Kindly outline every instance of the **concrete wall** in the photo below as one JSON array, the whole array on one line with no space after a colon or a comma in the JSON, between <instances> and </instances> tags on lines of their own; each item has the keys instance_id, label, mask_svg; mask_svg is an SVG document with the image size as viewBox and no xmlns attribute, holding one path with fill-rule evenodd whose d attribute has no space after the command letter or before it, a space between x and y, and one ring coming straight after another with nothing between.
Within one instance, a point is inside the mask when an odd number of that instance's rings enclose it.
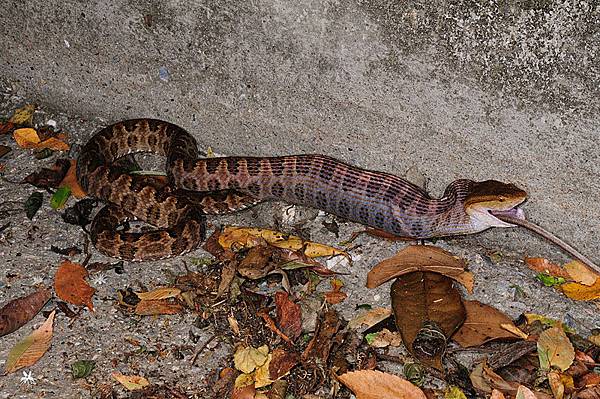
<instances>
[{"instance_id":1,"label":"concrete wall","mask_svg":"<svg viewBox=\"0 0 600 399\"><path fill-rule=\"evenodd\" d=\"M599 2L532 0L454 4L444 1L412 2L276 0L226 1L145 1L5 0L0 18L0 71L3 86L10 86L17 94L38 100L48 107L86 118L103 118L107 123L126 118L147 116L165 119L186 127L204 144L223 154L271 155L297 153L323 152L365 167L401 174L415 165L430 181L430 189L438 195L455 178L494 179L514 182L531 193L527 210L532 218L563 236L600 261L599 134L600 49ZM523 240L526 234L497 232L470 240L498 240L514 249L532 252L540 245L538 240ZM76 139L83 142L92 131Z\"/></svg>"}]
</instances>

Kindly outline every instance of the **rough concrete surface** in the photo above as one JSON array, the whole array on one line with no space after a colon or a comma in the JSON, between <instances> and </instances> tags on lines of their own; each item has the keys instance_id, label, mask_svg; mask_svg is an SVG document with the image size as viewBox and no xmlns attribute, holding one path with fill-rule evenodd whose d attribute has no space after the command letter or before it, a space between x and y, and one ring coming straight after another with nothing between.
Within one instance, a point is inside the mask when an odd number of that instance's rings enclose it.
<instances>
[{"instance_id":1,"label":"rough concrete surface","mask_svg":"<svg viewBox=\"0 0 600 399\"><path fill-rule=\"evenodd\" d=\"M427 2L325 1L81 1L4 1L0 18L0 116L7 116L16 107L33 101L41 106L35 120L53 119L70 135L71 144L82 144L98 127L118 120L137 117L161 118L185 127L205 146L220 154L265 156L298 153L325 153L360 166L402 175L414 168L427 178L430 191L437 196L454 178L495 179L514 183L528 191L527 216L570 242L600 263L600 180L600 151L597 146L600 129L600 4L596 1L519 0L470 2L438 1ZM168 261L127 265L126 275L107 274L95 297L96 314L86 314L70 325L68 319L58 319L52 350L31 369L38 382L33 388L19 385L20 372L0 378L0 397L90 397L93 388L68 377L68 365L77 359L94 358L99 362L92 383L110 383L111 360L126 351L123 336L132 336L151 346L187 345L192 316L135 320L114 309L115 290L139 280L149 287L167 281L165 270L182 270L181 258ZM440 245L468 259L476 278L475 298L495 305L514 317L524 310L561 318L583 332L600 325L597 306L590 303L575 303L537 282L520 261L524 255L540 255L559 261L568 259L554 248L522 230L494 230L471 237L440 241ZM83 244L81 230L64 224L58 213L49 208L47 201L32 223L20 212L6 218L12 223L0 241L3 269L0 278L0 303L24 294L40 279L49 284L61 257L46 250L52 245ZM345 277L350 298L338 308L349 318L357 303L387 304L387 286L372 292L363 287L368 269L403 245L361 236L350 276ZM210 369L227 364L228 347L224 342L211 349L195 368L172 357L150 364L142 359L137 371L161 381L174 381L192 393ZM6 177L16 181L52 160L37 161L4 136L0 143L12 145L14 151L3 159ZM274 217L283 213L279 205L265 204L249 212L212 220L216 224L233 223L272 226ZM339 240L321 227L322 214L309 224L312 238L335 244L360 226L343 223ZM0 183L0 198L21 204L33 190L30 186ZM1 360L30 326L0 340ZM492 265L484 255L497 249L504 254L501 263ZM528 296L515 298L513 284L523 287ZM40 325L40 315L31 324Z\"/></svg>"}]
</instances>

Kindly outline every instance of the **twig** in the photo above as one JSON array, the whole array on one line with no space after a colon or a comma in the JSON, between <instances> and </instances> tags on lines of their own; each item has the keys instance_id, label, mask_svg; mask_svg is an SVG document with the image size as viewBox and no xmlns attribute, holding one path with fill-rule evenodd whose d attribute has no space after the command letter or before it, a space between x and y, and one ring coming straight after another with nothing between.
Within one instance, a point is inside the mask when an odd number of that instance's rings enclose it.
<instances>
[{"instance_id":1,"label":"twig","mask_svg":"<svg viewBox=\"0 0 600 399\"><path fill-rule=\"evenodd\" d=\"M212 335L194 354L191 359L191 365L193 366L197 358L202 351L216 338L216 335Z\"/></svg>"}]
</instances>

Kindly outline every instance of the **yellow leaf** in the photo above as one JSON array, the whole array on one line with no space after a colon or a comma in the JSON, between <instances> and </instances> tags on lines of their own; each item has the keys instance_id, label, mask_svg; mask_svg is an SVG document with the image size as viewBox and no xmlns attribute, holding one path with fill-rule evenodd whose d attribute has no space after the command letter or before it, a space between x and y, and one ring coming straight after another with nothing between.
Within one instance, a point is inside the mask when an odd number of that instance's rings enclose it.
<instances>
[{"instance_id":1,"label":"yellow leaf","mask_svg":"<svg viewBox=\"0 0 600 399\"><path fill-rule=\"evenodd\" d=\"M557 326L548 329L542 332L538 339L537 346L540 363L540 368L544 370L548 370L554 367L558 368L563 371L569 368L575 357L575 352L572 344L561 327Z\"/></svg>"},{"instance_id":2,"label":"yellow leaf","mask_svg":"<svg viewBox=\"0 0 600 399\"><path fill-rule=\"evenodd\" d=\"M16 129L13 133L13 137L19 146L23 148L36 148L39 143L40 143L40 139L38 135L36 130L32 128L22 128Z\"/></svg>"},{"instance_id":3,"label":"yellow leaf","mask_svg":"<svg viewBox=\"0 0 600 399\"><path fill-rule=\"evenodd\" d=\"M236 379L234 385L235 389L240 389L251 385L254 386L254 378L253 374L240 374Z\"/></svg>"},{"instance_id":4,"label":"yellow leaf","mask_svg":"<svg viewBox=\"0 0 600 399\"><path fill-rule=\"evenodd\" d=\"M357 399L427 399L422 390L409 382L395 375L389 374L374 370L362 370L360 371L348 372L338 377L341 382L354 392Z\"/></svg>"},{"instance_id":5,"label":"yellow leaf","mask_svg":"<svg viewBox=\"0 0 600 399\"><path fill-rule=\"evenodd\" d=\"M600 279L597 279L595 283L591 286L584 285L579 283L566 283L561 285L560 288L566 296L572 299L577 300L587 301L596 299L600 299Z\"/></svg>"},{"instance_id":6,"label":"yellow leaf","mask_svg":"<svg viewBox=\"0 0 600 399\"><path fill-rule=\"evenodd\" d=\"M160 288L147 292L136 292L136 295L142 300L157 300L170 298L178 296L181 292L181 290L177 288L166 287Z\"/></svg>"},{"instance_id":7,"label":"yellow leaf","mask_svg":"<svg viewBox=\"0 0 600 399\"><path fill-rule=\"evenodd\" d=\"M504 324L500 324L501 328L502 328L519 337L523 339L527 339L528 335L513 324L506 324L502 323Z\"/></svg>"},{"instance_id":8,"label":"yellow leaf","mask_svg":"<svg viewBox=\"0 0 600 399\"><path fill-rule=\"evenodd\" d=\"M264 345L257 349L252 347L247 347L239 346L234 355L234 360L235 368L242 372L247 374L253 372L257 368L261 366L266 362L268 358L269 350L268 346Z\"/></svg>"},{"instance_id":9,"label":"yellow leaf","mask_svg":"<svg viewBox=\"0 0 600 399\"><path fill-rule=\"evenodd\" d=\"M68 151L70 147L69 144L66 143L57 137L51 137L39 143L34 147L37 148L46 148L59 151Z\"/></svg>"},{"instance_id":10,"label":"yellow leaf","mask_svg":"<svg viewBox=\"0 0 600 399\"><path fill-rule=\"evenodd\" d=\"M587 267L586 265L579 261L575 260L568 263L564 265L565 270L566 270L575 282L580 283L587 286L592 286L600 277L600 275Z\"/></svg>"},{"instance_id":11,"label":"yellow leaf","mask_svg":"<svg viewBox=\"0 0 600 399\"><path fill-rule=\"evenodd\" d=\"M451 387L445 391L444 399L467 399L466 396L463 391L459 388L455 386L451 386Z\"/></svg>"},{"instance_id":12,"label":"yellow leaf","mask_svg":"<svg viewBox=\"0 0 600 399\"><path fill-rule=\"evenodd\" d=\"M47 320L37 329L13 347L9 354L5 366L6 373L11 373L25 367L31 366L39 360L46 352L50 348L53 330L53 322L56 311L52 311Z\"/></svg>"},{"instance_id":13,"label":"yellow leaf","mask_svg":"<svg viewBox=\"0 0 600 399\"><path fill-rule=\"evenodd\" d=\"M272 245L281 248L296 250L303 249L306 256L311 257L317 257L341 255L350 258L347 253L339 249L322 244L304 240L297 236L285 234L274 230L246 227L226 227L219 237L219 245L225 249L229 249L239 247L248 248L256 245L256 239L263 239Z\"/></svg>"},{"instance_id":14,"label":"yellow leaf","mask_svg":"<svg viewBox=\"0 0 600 399\"><path fill-rule=\"evenodd\" d=\"M32 123L33 116L36 106L33 104L28 104L16 110L12 116L8 121L16 125L25 125L23 124L31 125Z\"/></svg>"},{"instance_id":15,"label":"yellow leaf","mask_svg":"<svg viewBox=\"0 0 600 399\"><path fill-rule=\"evenodd\" d=\"M139 390L144 388L150 385L149 381L145 378L140 376L134 376L136 375L130 376L124 375L118 372L112 372L112 377L124 386L128 390L132 391L133 390Z\"/></svg>"},{"instance_id":16,"label":"yellow leaf","mask_svg":"<svg viewBox=\"0 0 600 399\"><path fill-rule=\"evenodd\" d=\"M271 359L272 359L272 355L269 353L267 359L264 364L257 368L254 374L255 388L259 388L270 385L273 381L269 378L270 376L270 372L269 368Z\"/></svg>"}]
</instances>

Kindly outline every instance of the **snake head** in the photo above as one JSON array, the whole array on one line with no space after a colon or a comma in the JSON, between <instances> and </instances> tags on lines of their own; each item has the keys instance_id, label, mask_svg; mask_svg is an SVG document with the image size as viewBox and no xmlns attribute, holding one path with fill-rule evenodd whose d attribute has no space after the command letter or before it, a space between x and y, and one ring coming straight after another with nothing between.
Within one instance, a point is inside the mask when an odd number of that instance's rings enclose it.
<instances>
[{"instance_id":1,"label":"snake head","mask_svg":"<svg viewBox=\"0 0 600 399\"><path fill-rule=\"evenodd\" d=\"M465 212L471 216L472 221L484 229L491 227L514 227L515 225L504 222L494 215L504 215L520 219L525 219L523 210L519 206L527 199L527 193L523 190L512 184L508 184L493 180L489 180L481 182L475 182L465 200Z\"/></svg>"}]
</instances>

